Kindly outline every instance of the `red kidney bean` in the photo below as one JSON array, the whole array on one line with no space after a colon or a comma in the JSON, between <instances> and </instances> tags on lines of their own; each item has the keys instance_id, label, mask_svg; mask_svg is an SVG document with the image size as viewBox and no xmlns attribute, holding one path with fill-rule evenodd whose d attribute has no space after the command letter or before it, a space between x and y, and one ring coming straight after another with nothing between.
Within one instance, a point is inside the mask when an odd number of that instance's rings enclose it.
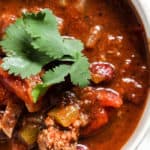
<instances>
[{"instance_id":1,"label":"red kidney bean","mask_svg":"<svg viewBox=\"0 0 150 150\"><path fill-rule=\"evenodd\" d=\"M112 64L105 62L95 62L91 64L90 67L91 74L92 80L95 84L98 84L103 81L110 81L114 76L114 66Z\"/></svg>"}]
</instances>

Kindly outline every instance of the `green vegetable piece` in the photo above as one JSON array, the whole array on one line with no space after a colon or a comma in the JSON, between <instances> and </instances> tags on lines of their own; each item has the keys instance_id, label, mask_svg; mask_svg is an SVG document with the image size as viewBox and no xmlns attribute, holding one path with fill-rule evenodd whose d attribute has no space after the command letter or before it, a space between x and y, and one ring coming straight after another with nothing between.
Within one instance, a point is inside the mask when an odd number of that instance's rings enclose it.
<instances>
[{"instance_id":1,"label":"green vegetable piece","mask_svg":"<svg viewBox=\"0 0 150 150\"><path fill-rule=\"evenodd\" d=\"M47 114L52 117L56 120L56 122L60 124L61 126L66 127L70 126L79 116L79 110L77 106L67 106L63 108L56 108L52 110Z\"/></svg>"},{"instance_id":2,"label":"green vegetable piece","mask_svg":"<svg viewBox=\"0 0 150 150\"><path fill-rule=\"evenodd\" d=\"M48 89L50 87L44 84L38 84L32 91L32 95L34 103L36 103L38 99L44 95L47 91Z\"/></svg>"},{"instance_id":3,"label":"green vegetable piece","mask_svg":"<svg viewBox=\"0 0 150 150\"><path fill-rule=\"evenodd\" d=\"M38 134L40 130L38 129L40 128L35 125L29 124L25 126L24 126L19 133L19 135L24 142L28 145L31 145L35 143L37 139Z\"/></svg>"}]
</instances>

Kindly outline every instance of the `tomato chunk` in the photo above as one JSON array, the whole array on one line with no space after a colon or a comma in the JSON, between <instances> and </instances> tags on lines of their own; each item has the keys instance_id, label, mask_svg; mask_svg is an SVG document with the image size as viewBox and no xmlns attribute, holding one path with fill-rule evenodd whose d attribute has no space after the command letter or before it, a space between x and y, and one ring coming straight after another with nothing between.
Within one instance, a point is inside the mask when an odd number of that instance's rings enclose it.
<instances>
[{"instance_id":1,"label":"tomato chunk","mask_svg":"<svg viewBox=\"0 0 150 150\"><path fill-rule=\"evenodd\" d=\"M40 109L41 105L41 101L39 101L39 102L35 104L33 101L32 92L33 87L37 84L41 82L40 77L39 75L31 77L30 79L26 79L22 80L20 77L16 77L12 75L9 75L7 71L4 71L0 66L0 81L6 88L7 89L12 92L16 95L22 100L24 101L29 112L34 112Z\"/></svg>"},{"instance_id":2,"label":"tomato chunk","mask_svg":"<svg viewBox=\"0 0 150 150\"><path fill-rule=\"evenodd\" d=\"M122 99L118 92L115 91L111 89L102 89L104 88L97 90L97 97L96 97L102 107L110 107L119 108L123 103Z\"/></svg>"},{"instance_id":3,"label":"tomato chunk","mask_svg":"<svg viewBox=\"0 0 150 150\"><path fill-rule=\"evenodd\" d=\"M97 107L93 107L93 108L90 115L91 116L91 120L90 122L86 127L82 128L81 127L80 135L83 137L89 136L93 134L104 125L108 122L108 116L106 111L105 110L105 109Z\"/></svg>"},{"instance_id":4,"label":"tomato chunk","mask_svg":"<svg viewBox=\"0 0 150 150\"><path fill-rule=\"evenodd\" d=\"M122 98L118 92L112 89L106 88L96 88L89 87L85 88L80 91L75 89L76 94L80 97L80 99L84 100L88 100L91 101L92 104L97 103L98 103L99 106L104 107L110 107L119 108L123 103L123 102Z\"/></svg>"}]
</instances>

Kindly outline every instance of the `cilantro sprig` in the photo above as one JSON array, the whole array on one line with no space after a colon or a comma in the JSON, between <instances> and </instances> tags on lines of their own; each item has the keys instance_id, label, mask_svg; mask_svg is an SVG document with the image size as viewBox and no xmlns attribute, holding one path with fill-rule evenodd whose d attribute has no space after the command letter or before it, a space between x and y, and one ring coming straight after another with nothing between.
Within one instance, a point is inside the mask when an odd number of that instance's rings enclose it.
<instances>
[{"instance_id":1,"label":"cilantro sprig","mask_svg":"<svg viewBox=\"0 0 150 150\"><path fill-rule=\"evenodd\" d=\"M51 10L45 9L36 14L34 13L27 13L23 14L21 18L17 19L15 23L10 25L6 30L5 35L3 39L0 43L1 46L6 55L3 59L2 68L15 76L19 76L23 79L28 78L33 75L40 73L44 66L55 61L61 62L60 65L50 69L41 77L43 82L43 83L38 85L33 89L32 94L35 103L41 95L45 93L49 86L64 81L66 76L70 75L70 79L74 85L82 86L86 86L89 82L90 77L89 68L89 64L87 58L81 53L84 47L83 43L79 40L75 39L65 39L59 32L57 23L56 18ZM69 64L65 64L66 60Z\"/></svg>"}]
</instances>

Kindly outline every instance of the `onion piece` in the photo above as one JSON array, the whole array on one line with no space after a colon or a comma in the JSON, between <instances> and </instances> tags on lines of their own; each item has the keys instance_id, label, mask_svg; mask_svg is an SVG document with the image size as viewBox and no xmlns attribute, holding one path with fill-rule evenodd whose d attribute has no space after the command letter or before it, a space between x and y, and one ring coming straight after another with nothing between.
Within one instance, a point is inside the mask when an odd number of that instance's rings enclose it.
<instances>
[{"instance_id":1,"label":"onion piece","mask_svg":"<svg viewBox=\"0 0 150 150\"><path fill-rule=\"evenodd\" d=\"M87 0L78 0L76 4L75 5L75 6L78 11L78 12L83 13L85 11L85 7L86 3Z\"/></svg>"},{"instance_id":2,"label":"onion piece","mask_svg":"<svg viewBox=\"0 0 150 150\"><path fill-rule=\"evenodd\" d=\"M22 111L22 107L20 103L16 102L18 101L14 99L9 99L7 104L6 109L2 118L1 122L0 127L5 134L10 138L12 137L12 134L17 122L20 115Z\"/></svg>"},{"instance_id":3,"label":"onion piece","mask_svg":"<svg viewBox=\"0 0 150 150\"><path fill-rule=\"evenodd\" d=\"M102 29L102 26L98 25L94 25L96 26L93 26L90 30L89 36L86 42L86 47L89 48L94 48L96 43L97 43L100 38Z\"/></svg>"},{"instance_id":4,"label":"onion piece","mask_svg":"<svg viewBox=\"0 0 150 150\"><path fill-rule=\"evenodd\" d=\"M68 4L67 0L59 0L59 5L62 7L66 7Z\"/></svg>"},{"instance_id":5,"label":"onion piece","mask_svg":"<svg viewBox=\"0 0 150 150\"><path fill-rule=\"evenodd\" d=\"M89 150L87 147L87 146L80 144L77 145L77 150Z\"/></svg>"}]
</instances>

